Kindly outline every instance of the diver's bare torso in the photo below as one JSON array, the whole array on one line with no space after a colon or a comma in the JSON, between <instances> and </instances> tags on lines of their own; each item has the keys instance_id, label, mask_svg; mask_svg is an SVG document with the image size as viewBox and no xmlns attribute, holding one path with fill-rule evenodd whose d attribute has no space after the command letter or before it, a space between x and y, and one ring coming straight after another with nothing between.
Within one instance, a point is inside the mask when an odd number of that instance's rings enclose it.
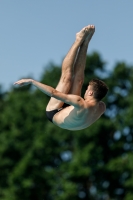
<instances>
[{"instance_id":1,"label":"diver's bare torso","mask_svg":"<svg viewBox=\"0 0 133 200\"><path fill-rule=\"evenodd\" d=\"M86 108L78 109L73 106L69 106L63 109L54 115L53 119L53 123L61 128L71 130L80 130L88 127L92 124L98 119L99 119L102 114L103 114L105 110L105 106L104 102L100 102L96 105L88 105Z\"/></svg>"}]
</instances>

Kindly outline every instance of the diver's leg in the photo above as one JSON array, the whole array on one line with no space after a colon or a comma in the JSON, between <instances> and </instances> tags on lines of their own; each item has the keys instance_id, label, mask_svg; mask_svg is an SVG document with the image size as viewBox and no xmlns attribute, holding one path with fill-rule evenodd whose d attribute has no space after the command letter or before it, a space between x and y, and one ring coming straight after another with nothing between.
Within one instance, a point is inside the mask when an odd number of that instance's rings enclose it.
<instances>
[{"instance_id":1,"label":"diver's leg","mask_svg":"<svg viewBox=\"0 0 133 200\"><path fill-rule=\"evenodd\" d=\"M58 85L57 84L56 90L68 94L72 86L73 72L73 68L77 54L78 50L80 46L83 42L87 36L89 31L89 26L84 27L79 33L76 34L76 39L74 43L64 59L62 64L61 75ZM65 103L52 97L51 98L47 106L46 110L48 111L60 108Z\"/></svg>"},{"instance_id":2,"label":"diver's leg","mask_svg":"<svg viewBox=\"0 0 133 200\"><path fill-rule=\"evenodd\" d=\"M72 85L70 92L72 94L81 95L81 91L84 80L84 71L86 63L86 55L89 43L95 31L95 27L92 25L90 25L89 29L90 31L88 35L82 44L81 44L77 57L74 67L74 77Z\"/></svg>"}]
</instances>

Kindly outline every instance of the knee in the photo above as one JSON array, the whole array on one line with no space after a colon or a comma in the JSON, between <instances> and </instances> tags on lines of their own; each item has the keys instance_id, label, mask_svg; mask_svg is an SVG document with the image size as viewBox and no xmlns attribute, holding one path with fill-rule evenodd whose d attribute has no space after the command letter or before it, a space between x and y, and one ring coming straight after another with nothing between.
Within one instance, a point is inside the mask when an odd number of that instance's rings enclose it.
<instances>
[{"instance_id":1,"label":"knee","mask_svg":"<svg viewBox=\"0 0 133 200\"><path fill-rule=\"evenodd\" d=\"M73 78L73 77L71 73L67 73L63 75L62 76L62 81L65 83L71 83Z\"/></svg>"}]
</instances>

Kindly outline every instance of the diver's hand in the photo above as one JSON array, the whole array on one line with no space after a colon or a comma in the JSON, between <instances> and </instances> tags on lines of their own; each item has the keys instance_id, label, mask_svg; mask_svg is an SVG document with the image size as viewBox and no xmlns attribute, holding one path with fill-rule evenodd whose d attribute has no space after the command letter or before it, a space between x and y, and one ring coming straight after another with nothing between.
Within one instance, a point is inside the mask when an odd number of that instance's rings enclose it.
<instances>
[{"instance_id":1,"label":"diver's hand","mask_svg":"<svg viewBox=\"0 0 133 200\"><path fill-rule=\"evenodd\" d=\"M31 79L22 79L14 83L14 85L25 86L31 84L32 84L33 80Z\"/></svg>"}]
</instances>

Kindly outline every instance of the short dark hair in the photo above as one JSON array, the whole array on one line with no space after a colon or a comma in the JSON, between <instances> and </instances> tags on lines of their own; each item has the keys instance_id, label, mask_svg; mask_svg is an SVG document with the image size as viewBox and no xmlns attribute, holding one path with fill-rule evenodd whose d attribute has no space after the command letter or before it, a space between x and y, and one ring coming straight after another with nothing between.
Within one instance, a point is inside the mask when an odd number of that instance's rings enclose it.
<instances>
[{"instance_id":1,"label":"short dark hair","mask_svg":"<svg viewBox=\"0 0 133 200\"><path fill-rule=\"evenodd\" d=\"M98 101L99 101L103 98L104 98L107 93L109 89L107 85L102 81L98 79L92 79L89 83L90 87L91 85L94 93L94 98Z\"/></svg>"}]
</instances>

